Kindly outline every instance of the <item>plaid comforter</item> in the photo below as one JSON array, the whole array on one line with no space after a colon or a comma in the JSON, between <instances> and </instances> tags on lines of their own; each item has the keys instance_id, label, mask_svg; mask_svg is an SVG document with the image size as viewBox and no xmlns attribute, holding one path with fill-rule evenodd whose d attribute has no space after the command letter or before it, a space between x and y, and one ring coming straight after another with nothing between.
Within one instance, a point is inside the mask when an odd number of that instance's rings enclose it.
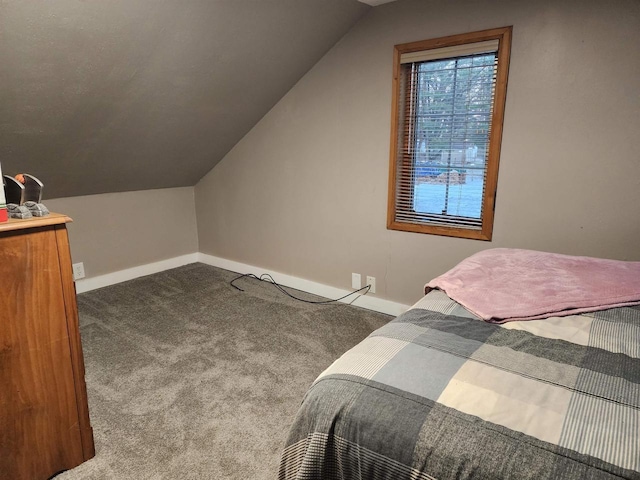
<instances>
[{"instance_id":1,"label":"plaid comforter","mask_svg":"<svg viewBox=\"0 0 640 480\"><path fill-rule=\"evenodd\" d=\"M495 325L479 320L439 291L432 291L410 310L372 334L329 367L311 386L295 420L281 460L280 480L391 479L640 479L640 308L623 307L580 315Z\"/></svg>"}]
</instances>

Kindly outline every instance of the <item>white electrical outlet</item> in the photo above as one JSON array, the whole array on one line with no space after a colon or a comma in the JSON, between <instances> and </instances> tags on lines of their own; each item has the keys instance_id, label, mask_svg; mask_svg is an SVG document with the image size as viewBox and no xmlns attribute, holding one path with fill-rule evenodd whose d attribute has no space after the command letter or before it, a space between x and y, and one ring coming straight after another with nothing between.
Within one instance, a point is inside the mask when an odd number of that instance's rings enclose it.
<instances>
[{"instance_id":1,"label":"white electrical outlet","mask_svg":"<svg viewBox=\"0 0 640 480\"><path fill-rule=\"evenodd\" d=\"M73 269L73 272L74 280L78 280L84 278L85 276L85 272L83 262L82 262L77 263L72 265Z\"/></svg>"},{"instance_id":2,"label":"white electrical outlet","mask_svg":"<svg viewBox=\"0 0 640 480\"><path fill-rule=\"evenodd\" d=\"M375 277L369 276L367 276L366 279L366 284L370 286L368 293L370 293L374 294L376 291L376 281Z\"/></svg>"},{"instance_id":3,"label":"white electrical outlet","mask_svg":"<svg viewBox=\"0 0 640 480\"><path fill-rule=\"evenodd\" d=\"M361 274L356 273L352 273L352 288L355 289L360 289L362 285L361 284Z\"/></svg>"}]
</instances>

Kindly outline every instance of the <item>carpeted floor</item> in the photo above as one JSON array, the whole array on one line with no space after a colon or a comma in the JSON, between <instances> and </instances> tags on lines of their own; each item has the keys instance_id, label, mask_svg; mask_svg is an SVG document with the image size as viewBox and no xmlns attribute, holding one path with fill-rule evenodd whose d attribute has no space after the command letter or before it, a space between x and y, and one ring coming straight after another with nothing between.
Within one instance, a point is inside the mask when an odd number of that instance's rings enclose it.
<instances>
[{"instance_id":1,"label":"carpeted floor","mask_svg":"<svg viewBox=\"0 0 640 480\"><path fill-rule=\"evenodd\" d=\"M237 274L201 264L194 264L79 295L78 299L90 412L97 452L95 458L55 478L60 480L97 479L275 479L281 449L291 422L304 393L315 377L344 352L377 328L390 321L391 317L343 304L315 306L290 299L265 282L245 278L237 282L244 292L235 289L228 284ZM310 300L318 297L295 292Z\"/></svg>"}]
</instances>

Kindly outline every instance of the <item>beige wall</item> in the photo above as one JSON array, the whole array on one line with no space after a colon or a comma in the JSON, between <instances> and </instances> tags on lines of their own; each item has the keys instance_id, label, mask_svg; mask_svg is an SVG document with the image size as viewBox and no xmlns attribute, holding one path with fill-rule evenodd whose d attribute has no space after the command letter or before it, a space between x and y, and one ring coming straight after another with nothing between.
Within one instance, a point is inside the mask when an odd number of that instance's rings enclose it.
<instances>
[{"instance_id":1,"label":"beige wall","mask_svg":"<svg viewBox=\"0 0 640 480\"><path fill-rule=\"evenodd\" d=\"M471 254L490 247L517 247L640 261L640 141L635 137L640 129L640 55L640 3L636 0L602 1L416 1L406 0L372 9L225 157L195 188L200 251L343 288L350 287L351 271L377 277L378 296L407 304L419 298L423 284ZM386 220L392 54L394 44L508 25L514 25L512 53L493 242L485 242L385 230Z\"/></svg>"},{"instance_id":2,"label":"beige wall","mask_svg":"<svg viewBox=\"0 0 640 480\"><path fill-rule=\"evenodd\" d=\"M52 211L68 214L75 221L68 225L73 262L83 262L87 278L93 277L159 261L198 251L197 233L193 187L104 194L45 200L45 205Z\"/></svg>"}]
</instances>

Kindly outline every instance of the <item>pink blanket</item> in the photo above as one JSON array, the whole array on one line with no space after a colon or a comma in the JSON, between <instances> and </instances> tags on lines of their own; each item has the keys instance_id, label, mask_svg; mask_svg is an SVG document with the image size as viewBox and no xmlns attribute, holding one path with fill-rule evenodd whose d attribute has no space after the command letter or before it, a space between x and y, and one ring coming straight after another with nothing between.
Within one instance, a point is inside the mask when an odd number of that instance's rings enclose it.
<instances>
[{"instance_id":1,"label":"pink blanket","mask_svg":"<svg viewBox=\"0 0 640 480\"><path fill-rule=\"evenodd\" d=\"M564 316L616 307L640 304L640 262L630 262L564 255L526 250L500 248L482 251L464 260L451 270L429 282L425 287L425 293L436 288L444 291L447 295L484 320L494 323L504 323L509 321L538 319L553 316Z\"/></svg>"}]
</instances>

